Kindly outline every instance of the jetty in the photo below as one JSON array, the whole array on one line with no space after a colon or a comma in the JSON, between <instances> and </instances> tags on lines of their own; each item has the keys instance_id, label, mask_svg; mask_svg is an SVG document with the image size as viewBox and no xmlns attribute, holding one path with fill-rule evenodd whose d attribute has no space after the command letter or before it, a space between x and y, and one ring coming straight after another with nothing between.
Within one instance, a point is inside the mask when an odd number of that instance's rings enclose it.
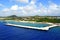
<instances>
[{"instance_id":1,"label":"jetty","mask_svg":"<svg viewBox=\"0 0 60 40\"><path fill-rule=\"evenodd\" d=\"M27 26L19 25L7 23L6 25L14 26L18 27L27 28L33 29L42 30L49 30L50 28L58 26L59 25L53 25L45 27L35 27Z\"/></svg>"}]
</instances>

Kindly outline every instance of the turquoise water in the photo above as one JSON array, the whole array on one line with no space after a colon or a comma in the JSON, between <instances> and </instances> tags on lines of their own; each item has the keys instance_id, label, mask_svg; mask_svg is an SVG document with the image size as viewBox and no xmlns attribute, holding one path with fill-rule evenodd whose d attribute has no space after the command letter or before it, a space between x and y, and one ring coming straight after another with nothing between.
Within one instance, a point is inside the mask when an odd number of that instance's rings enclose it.
<instances>
[{"instance_id":1,"label":"turquoise water","mask_svg":"<svg viewBox=\"0 0 60 40\"><path fill-rule=\"evenodd\" d=\"M19 28L14 26L9 26L5 25L5 23L4 22L0 22L0 40L60 40L60 25L58 28L58 26L50 29L50 30L47 31L35 30L23 28Z\"/></svg>"},{"instance_id":2,"label":"turquoise water","mask_svg":"<svg viewBox=\"0 0 60 40\"><path fill-rule=\"evenodd\" d=\"M27 26L38 27L44 27L49 26L49 24L45 24L39 23L33 23L21 22L10 21L6 21L9 23L19 25Z\"/></svg>"}]
</instances>

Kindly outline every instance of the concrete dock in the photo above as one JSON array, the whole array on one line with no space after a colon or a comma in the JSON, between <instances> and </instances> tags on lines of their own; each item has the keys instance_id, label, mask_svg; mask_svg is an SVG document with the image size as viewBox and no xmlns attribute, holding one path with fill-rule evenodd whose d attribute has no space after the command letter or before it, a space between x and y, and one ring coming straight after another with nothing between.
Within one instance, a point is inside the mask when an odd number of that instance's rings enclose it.
<instances>
[{"instance_id":1,"label":"concrete dock","mask_svg":"<svg viewBox=\"0 0 60 40\"><path fill-rule=\"evenodd\" d=\"M40 27L42 28L38 27L34 27L28 26L19 25L7 23L6 25L14 26L26 28L36 29L41 30L48 30L53 27L56 27L58 25L53 25L45 27Z\"/></svg>"}]
</instances>

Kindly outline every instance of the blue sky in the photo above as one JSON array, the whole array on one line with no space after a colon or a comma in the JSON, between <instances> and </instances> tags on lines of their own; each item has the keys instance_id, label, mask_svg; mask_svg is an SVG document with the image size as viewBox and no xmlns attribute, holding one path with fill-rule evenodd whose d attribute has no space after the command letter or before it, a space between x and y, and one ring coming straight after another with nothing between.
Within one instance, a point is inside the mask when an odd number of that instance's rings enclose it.
<instances>
[{"instance_id":1,"label":"blue sky","mask_svg":"<svg viewBox=\"0 0 60 40\"><path fill-rule=\"evenodd\" d=\"M23 16L32 16L36 15L45 16L60 16L60 0L0 0L0 16L8 16L12 15Z\"/></svg>"}]
</instances>

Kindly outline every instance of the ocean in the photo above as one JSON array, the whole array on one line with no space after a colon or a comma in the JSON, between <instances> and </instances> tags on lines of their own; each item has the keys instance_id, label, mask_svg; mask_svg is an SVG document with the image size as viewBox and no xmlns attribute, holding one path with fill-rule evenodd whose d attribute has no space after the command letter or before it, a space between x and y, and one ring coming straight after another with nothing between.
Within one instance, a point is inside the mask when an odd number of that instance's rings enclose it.
<instances>
[{"instance_id":1,"label":"ocean","mask_svg":"<svg viewBox=\"0 0 60 40\"><path fill-rule=\"evenodd\" d=\"M57 26L57 27L52 28L49 30L48 31L36 30L23 28L19 28L14 26L8 26L6 25L2 22L0 22L0 40L60 40L60 27Z\"/></svg>"}]
</instances>

